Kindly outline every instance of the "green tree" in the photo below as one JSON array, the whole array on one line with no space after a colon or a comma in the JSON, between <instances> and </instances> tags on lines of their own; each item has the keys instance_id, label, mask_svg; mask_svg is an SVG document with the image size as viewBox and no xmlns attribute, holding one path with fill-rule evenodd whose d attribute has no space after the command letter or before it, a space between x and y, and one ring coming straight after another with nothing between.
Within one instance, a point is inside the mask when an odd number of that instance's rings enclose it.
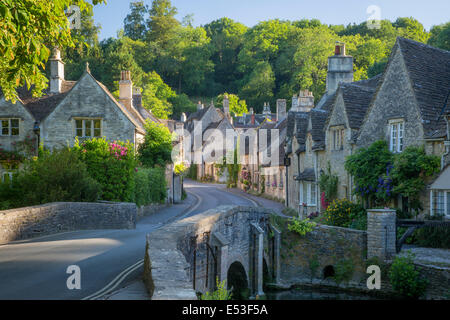
<instances>
[{"instance_id":1,"label":"green tree","mask_svg":"<svg viewBox=\"0 0 450 320\"><path fill-rule=\"evenodd\" d=\"M138 157L141 162L145 167L164 166L171 161L172 143L172 137L170 132L167 127L162 124L155 123L148 120L147 121L145 126L146 132L144 143L141 144L138 149Z\"/></svg>"},{"instance_id":2,"label":"green tree","mask_svg":"<svg viewBox=\"0 0 450 320\"><path fill-rule=\"evenodd\" d=\"M15 101L17 97L16 88L26 85L29 89L33 85L33 95L38 96L42 94L42 90L47 87L47 80L43 71L46 62L50 55L50 49L54 47L73 47L74 45L65 11L72 4L78 5L82 11L87 10L87 1L81 0L27 1L29 0L2 0L0 4L0 48L0 86L6 99ZM93 0L94 5L105 1L103 0Z\"/></svg>"},{"instance_id":3,"label":"green tree","mask_svg":"<svg viewBox=\"0 0 450 320\"><path fill-rule=\"evenodd\" d=\"M237 85L236 81L242 78L242 74L238 69L238 55L242 47L244 40L244 35L248 28L242 24L234 21L228 18L221 18L210 23L204 26L208 37L211 38L210 46L212 53L211 59L214 65L214 82L217 83L217 91L229 90L237 92ZM215 92L212 94L216 94L219 92Z\"/></svg>"},{"instance_id":4,"label":"green tree","mask_svg":"<svg viewBox=\"0 0 450 320\"><path fill-rule=\"evenodd\" d=\"M430 31L430 37L428 43L433 46L446 50L450 51L450 22L447 22L447 23L435 26L434 25Z\"/></svg>"},{"instance_id":5,"label":"green tree","mask_svg":"<svg viewBox=\"0 0 450 320\"><path fill-rule=\"evenodd\" d=\"M144 108L149 110L157 117L161 119L168 119L172 112L172 103L168 100L176 96L175 92L168 86L156 72L152 72L145 76L142 100Z\"/></svg>"},{"instance_id":6,"label":"green tree","mask_svg":"<svg viewBox=\"0 0 450 320\"><path fill-rule=\"evenodd\" d=\"M275 78L274 73L271 66L268 62L262 61L263 62L258 62L253 71L248 78L245 85L241 89L239 96L243 97L247 102L248 100L250 106L253 106L256 111L262 111L262 107L264 102L272 100L274 95L273 91L275 87Z\"/></svg>"},{"instance_id":7,"label":"green tree","mask_svg":"<svg viewBox=\"0 0 450 320\"><path fill-rule=\"evenodd\" d=\"M243 114L248 112L246 102L245 100L240 100L238 96L234 94L225 93L219 95L216 100L217 101L217 105L222 105L224 96L227 95L229 100L229 104L230 112L234 114L234 116L242 116Z\"/></svg>"},{"instance_id":8,"label":"green tree","mask_svg":"<svg viewBox=\"0 0 450 320\"><path fill-rule=\"evenodd\" d=\"M149 17L147 21L148 29L148 40L151 41L156 42L164 48L170 39L177 28L180 24L178 20L174 17L177 13L177 9L173 7L170 0L153 0L152 5L149 11Z\"/></svg>"},{"instance_id":9,"label":"green tree","mask_svg":"<svg viewBox=\"0 0 450 320\"><path fill-rule=\"evenodd\" d=\"M145 17L148 13L149 10L147 5L145 5L143 1L130 2L130 12L124 20L124 35L134 40L145 40L145 37L148 30L145 21Z\"/></svg>"}]
</instances>

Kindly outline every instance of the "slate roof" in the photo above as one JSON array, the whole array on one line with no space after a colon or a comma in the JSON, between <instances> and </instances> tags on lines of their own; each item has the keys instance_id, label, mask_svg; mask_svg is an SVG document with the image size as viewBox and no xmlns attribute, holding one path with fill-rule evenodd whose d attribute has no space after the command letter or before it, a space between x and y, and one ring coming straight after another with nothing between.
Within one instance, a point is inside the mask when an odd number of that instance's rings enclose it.
<instances>
[{"instance_id":1,"label":"slate roof","mask_svg":"<svg viewBox=\"0 0 450 320\"><path fill-rule=\"evenodd\" d=\"M418 42L400 37L397 37L397 44L400 49L408 72L423 121L425 138L434 138L445 137L446 133L446 123L442 115L450 110L449 96L450 92L450 51L440 49Z\"/></svg>"},{"instance_id":2,"label":"slate roof","mask_svg":"<svg viewBox=\"0 0 450 320\"><path fill-rule=\"evenodd\" d=\"M376 90L375 87L363 85L359 82L355 82L351 83L340 84L339 90L341 91L344 100L345 108L350 128L355 129L359 129L364 119L366 112L368 109L373 96Z\"/></svg>"},{"instance_id":3,"label":"slate roof","mask_svg":"<svg viewBox=\"0 0 450 320\"><path fill-rule=\"evenodd\" d=\"M189 121L196 120L200 120L211 106L207 107L205 107L189 115L188 119L186 120Z\"/></svg>"},{"instance_id":4,"label":"slate roof","mask_svg":"<svg viewBox=\"0 0 450 320\"><path fill-rule=\"evenodd\" d=\"M311 133L313 141L312 150L320 150L325 148L325 132L324 127L328 116L328 112L324 110L317 109L312 109L310 112L311 125L312 125Z\"/></svg>"},{"instance_id":5,"label":"slate roof","mask_svg":"<svg viewBox=\"0 0 450 320\"><path fill-rule=\"evenodd\" d=\"M314 169L310 168L306 168L305 170L298 175L294 176L294 180L299 181L315 181L316 179Z\"/></svg>"},{"instance_id":6,"label":"slate roof","mask_svg":"<svg viewBox=\"0 0 450 320\"><path fill-rule=\"evenodd\" d=\"M299 112L296 114L295 121L297 126L296 130L297 129L295 133L294 133L297 140L298 144L303 145L305 144L306 139L306 135L308 126L309 112Z\"/></svg>"},{"instance_id":7,"label":"slate roof","mask_svg":"<svg viewBox=\"0 0 450 320\"><path fill-rule=\"evenodd\" d=\"M51 94L49 93L49 89L43 90L43 96L39 97L32 97L31 87L29 91L26 87L18 88L17 92L19 99L27 110L29 111L36 120L40 121L46 118L56 107L64 98L67 94L73 87L77 83L74 81L63 81L61 88L61 93ZM0 91L0 96L4 96L1 90Z\"/></svg>"}]
</instances>

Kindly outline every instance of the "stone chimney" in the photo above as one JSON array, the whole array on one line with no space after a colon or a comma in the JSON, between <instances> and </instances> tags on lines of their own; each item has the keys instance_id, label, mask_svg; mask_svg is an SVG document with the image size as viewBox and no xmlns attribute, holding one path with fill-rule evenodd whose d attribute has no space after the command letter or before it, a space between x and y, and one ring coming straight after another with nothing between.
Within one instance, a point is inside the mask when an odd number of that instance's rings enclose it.
<instances>
[{"instance_id":1,"label":"stone chimney","mask_svg":"<svg viewBox=\"0 0 450 320\"><path fill-rule=\"evenodd\" d=\"M251 107L249 111L251 118L251 124L254 125L255 123L255 118L254 109L252 108Z\"/></svg>"},{"instance_id":2,"label":"stone chimney","mask_svg":"<svg viewBox=\"0 0 450 320\"><path fill-rule=\"evenodd\" d=\"M132 104L134 108L139 109L141 106L142 108L142 97L141 88L137 87L133 87L132 89L133 95L133 102Z\"/></svg>"},{"instance_id":3,"label":"stone chimney","mask_svg":"<svg viewBox=\"0 0 450 320\"><path fill-rule=\"evenodd\" d=\"M187 117L185 113L183 112L181 115L180 121L182 122L186 122L187 121Z\"/></svg>"},{"instance_id":4,"label":"stone chimney","mask_svg":"<svg viewBox=\"0 0 450 320\"><path fill-rule=\"evenodd\" d=\"M328 69L326 85L326 89L327 95L333 94L337 89L339 84L344 82L346 83L353 82L353 56L346 56L345 43L340 42L336 42L335 49L335 55L328 58Z\"/></svg>"},{"instance_id":5,"label":"stone chimney","mask_svg":"<svg viewBox=\"0 0 450 320\"><path fill-rule=\"evenodd\" d=\"M269 103L265 102L264 104L263 111L263 115L264 115L266 119L271 120L272 120L271 117L271 112Z\"/></svg>"},{"instance_id":6,"label":"stone chimney","mask_svg":"<svg viewBox=\"0 0 450 320\"><path fill-rule=\"evenodd\" d=\"M229 102L229 100L228 95L224 95L223 102L223 109L225 116L230 117Z\"/></svg>"},{"instance_id":7,"label":"stone chimney","mask_svg":"<svg viewBox=\"0 0 450 320\"><path fill-rule=\"evenodd\" d=\"M60 51L58 48L54 48L52 53L52 57L49 59L50 63L50 82L49 89L50 93L61 93L62 91L62 83L64 80L64 64L61 59Z\"/></svg>"},{"instance_id":8,"label":"stone chimney","mask_svg":"<svg viewBox=\"0 0 450 320\"><path fill-rule=\"evenodd\" d=\"M197 111L203 109L203 105L200 100L197 105Z\"/></svg>"},{"instance_id":9,"label":"stone chimney","mask_svg":"<svg viewBox=\"0 0 450 320\"><path fill-rule=\"evenodd\" d=\"M130 71L121 71L121 77L119 83L119 102L124 105L127 109L129 109L133 108L133 88L131 79L131 75Z\"/></svg>"},{"instance_id":10,"label":"stone chimney","mask_svg":"<svg viewBox=\"0 0 450 320\"><path fill-rule=\"evenodd\" d=\"M278 99L276 102L276 103L277 121L281 121L282 119L286 117L286 100L284 99Z\"/></svg>"},{"instance_id":11,"label":"stone chimney","mask_svg":"<svg viewBox=\"0 0 450 320\"><path fill-rule=\"evenodd\" d=\"M301 90L299 95L298 98L298 105L297 110L303 112L309 112L313 107L314 109L314 97L312 92L306 89L307 90Z\"/></svg>"},{"instance_id":12,"label":"stone chimney","mask_svg":"<svg viewBox=\"0 0 450 320\"><path fill-rule=\"evenodd\" d=\"M292 102L291 111L297 111L298 105L298 97L295 93L292 98Z\"/></svg>"}]
</instances>

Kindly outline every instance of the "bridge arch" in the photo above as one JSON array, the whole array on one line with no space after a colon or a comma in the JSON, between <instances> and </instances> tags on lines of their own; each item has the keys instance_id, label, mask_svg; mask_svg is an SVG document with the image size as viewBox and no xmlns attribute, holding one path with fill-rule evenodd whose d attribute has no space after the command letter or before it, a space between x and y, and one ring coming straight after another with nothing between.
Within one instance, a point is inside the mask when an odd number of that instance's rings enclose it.
<instances>
[{"instance_id":1,"label":"bridge arch","mask_svg":"<svg viewBox=\"0 0 450 320\"><path fill-rule=\"evenodd\" d=\"M227 273L227 289L232 291L232 299L239 299L237 300L247 299L249 294L249 282L248 275L243 265L240 261L234 261L229 267Z\"/></svg>"}]
</instances>

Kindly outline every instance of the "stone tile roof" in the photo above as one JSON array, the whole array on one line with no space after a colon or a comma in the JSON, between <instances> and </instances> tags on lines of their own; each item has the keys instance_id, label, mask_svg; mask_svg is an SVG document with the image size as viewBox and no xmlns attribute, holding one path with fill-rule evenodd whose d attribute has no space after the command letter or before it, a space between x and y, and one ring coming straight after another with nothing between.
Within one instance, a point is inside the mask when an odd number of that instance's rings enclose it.
<instances>
[{"instance_id":1,"label":"stone tile roof","mask_svg":"<svg viewBox=\"0 0 450 320\"><path fill-rule=\"evenodd\" d=\"M210 107L205 107L189 115L188 119L186 120L190 121L195 120L200 120L202 118L209 108Z\"/></svg>"},{"instance_id":2,"label":"stone tile roof","mask_svg":"<svg viewBox=\"0 0 450 320\"><path fill-rule=\"evenodd\" d=\"M446 123L442 115L450 110L449 96L450 92L450 51L443 50L418 42L404 38L398 37L397 42L402 54L412 85L421 114L424 128L425 138L433 138L444 137L446 134Z\"/></svg>"},{"instance_id":3,"label":"stone tile roof","mask_svg":"<svg viewBox=\"0 0 450 320\"><path fill-rule=\"evenodd\" d=\"M43 90L43 96L39 97L33 97L31 92L32 88L31 87L29 91L26 87L18 88L17 92L19 99L27 110L29 111L36 120L40 121L46 118L56 107L64 98L67 94L73 87L77 83L74 81L66 81L66 80L62 82L61 93L49 93L49 89ZM3 94L0 89L0 96L3 96Z\"/></svg>"},{"instance_id":4,"label":"stone tile roof","mask_svg":"<svg viewBox=\"0 0 450 320\"><path fill-rule=\"evenodd\" d=\"M329 112L319 109L312 109L310 112L311 125L312 125L311 133L313 141L313 145L312 150L320 150L325 148L325 132L324 128Z\"/></svg>"},{"instance_id":5,"label":"stone tile roof","mask_svg":"<svg viewBox=\"0 0 450 320\"><path fill-rule=\"evenodd\" d=\"M341 91L344 100L345 108L350 128L355 129L359 129L364 119L366 112L368 109L371 101L376 91L375 87L362 85L360 82L354 82L352 83L340 84L339 90Z\"/></svg>"},{"instance_id":6,"label":"stone tile roof","mask_svg":"<svg viewBox=\"0 0 450 320\"><path fill-rule=\"evenodd\" d=\"M306 168L305 170L298 175L294 176L294 180L299 181L315 181L316 179L314 169L310 168Z\"/></svg>"}]
</instances>

